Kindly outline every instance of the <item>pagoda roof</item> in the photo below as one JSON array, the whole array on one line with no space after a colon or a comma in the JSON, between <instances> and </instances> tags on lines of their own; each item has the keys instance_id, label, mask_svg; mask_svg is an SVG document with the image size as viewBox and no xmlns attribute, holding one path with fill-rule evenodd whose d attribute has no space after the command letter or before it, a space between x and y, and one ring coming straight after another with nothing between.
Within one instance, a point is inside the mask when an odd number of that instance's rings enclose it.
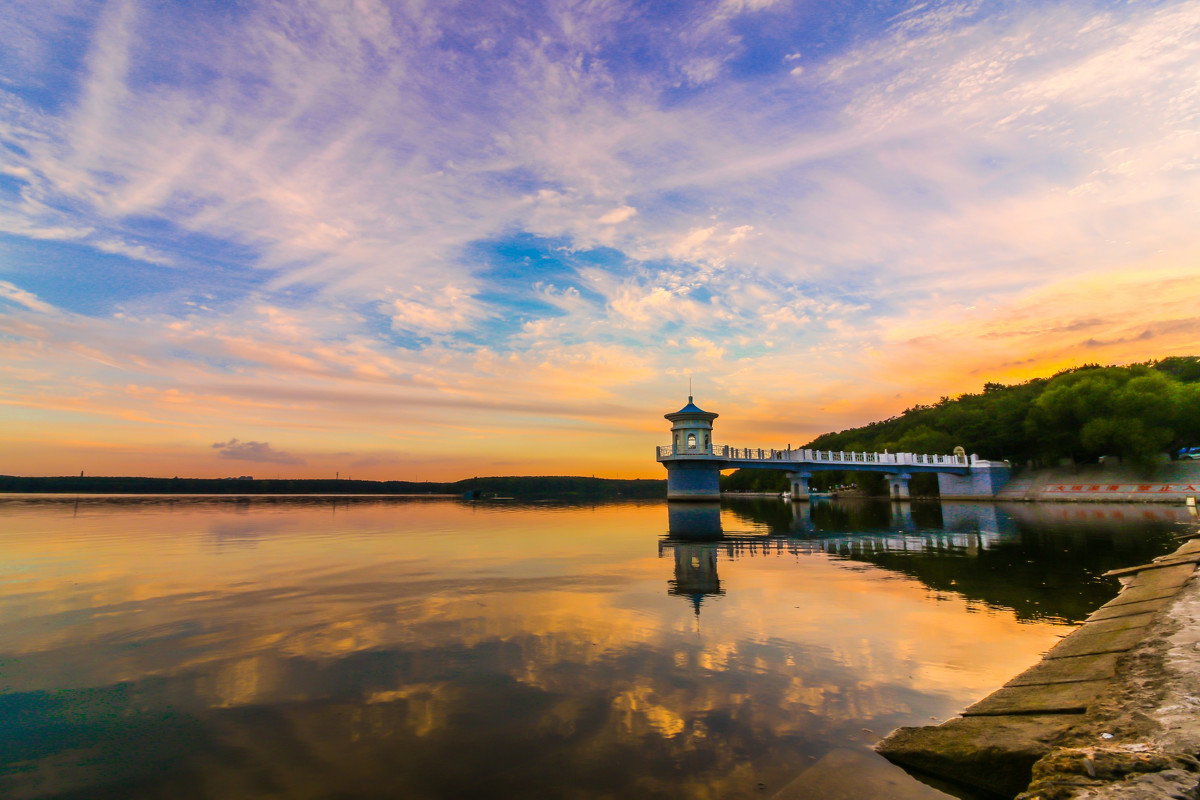
<instances>
[{"instance_id":1,"label":"pagoda roof","mask_svg":"<svg viewBox=\"0 0 1200 800\"><path fill-rule=\"evenodd\" d=\"M694 415L710 419L710 421L720 415L713 412L706 412L694 404L692 396L688 396L688 402L683 408L676 412L664 415L669 420L673 421L678 417Z\"/></svg>"}]
</instances>

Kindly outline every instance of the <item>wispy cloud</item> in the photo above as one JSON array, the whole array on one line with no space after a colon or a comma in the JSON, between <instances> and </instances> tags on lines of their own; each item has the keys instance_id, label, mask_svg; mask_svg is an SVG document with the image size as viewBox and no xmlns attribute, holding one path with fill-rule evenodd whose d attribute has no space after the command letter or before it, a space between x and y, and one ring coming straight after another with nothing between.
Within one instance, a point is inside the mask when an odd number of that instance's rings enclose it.
<instances>
[{"instance_id":1,"label":"wispy cloud","mask_svg":"<svg viewBox=\"0 0 1200 800\"><path fill-rule=\"evenodd\" d=\"M52 307L42 301L32 293L23 290L5 281L0 281L0 298L37 312L48 313L53 311Z\"/></svg>"},{"instance_id":2,"label":"wispy cloud","mask_svg":"<svg viewBox=\"0 0 1200 800\"><path fill-rule=\"evenodd\" d=\"M405 458L434 458L433 437L464 446L583 424L590 435L638 428L694 374L743 417L781 415L813 434L910 400L971 389L988 375L1019 376L1081 360L1146 358L1200 347L1188 321L1196 238L1200 2L1099 7L1069 0L1047 4L890 3L855 9L726 0L672 7L632 2L458 6L381 2L247 3L218 16L184 4L120 1L90 11L49 4L8 17L0 29L27 58L0 57L0 231L28 247L0 269L0 324L6 409L56 409L62 419L103 414L145 431L181 431L200 447L231 429L306 454L362 448L383 428ZM70 276L100 274L83 305ZM641 464L612 444L605 458ZM1164 305L1143 302L1160 289L1171 293Z\"/></svg>"}]
</instances>

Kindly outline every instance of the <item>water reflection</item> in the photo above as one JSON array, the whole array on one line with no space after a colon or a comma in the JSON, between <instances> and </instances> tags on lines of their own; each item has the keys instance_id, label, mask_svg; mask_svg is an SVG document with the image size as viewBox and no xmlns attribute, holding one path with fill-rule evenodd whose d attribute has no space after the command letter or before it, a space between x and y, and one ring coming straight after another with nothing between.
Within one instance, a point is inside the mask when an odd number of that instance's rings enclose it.
<instances>
[{"instance_id":1,"label":"water reflection","mask_svg":"<svg viewBox=\"0 0 1200 800\"><path fill-rule=\"evenodd\" d=\"M693 541L716 540L721 538L723 534L721 519L721 504L717 502L667 502L669 535L672 539Z\"/></svg>"},{"instance_id":2,"label":"water reflection","mask_svg":"<svg viewBox=\"0 0 1200 800\"><path fill-rule=\"evenodd\" d=\"M974 595L1019 595L1028 573L998 574L983 588L963 587L985 556L1012 547L1033 558L1061 556L1061 541L1125 536L1066 519L1061 534L1010 515L938 528L946 510L818 504L804 517L783 504L700 508L679 516L658 503L579 507L492 506L444 501L171 499L0 502L0 795L15 798L501 797L763 797L795 779L809 765L851 751L870 761L869 741L893 727L952 714L1029 664L1065 630L1052 613L1021 616L999 601L979 604ZM1126 551L1142 559L1146 544ZM676 535L681 518L692 534Z\"/></svg>"},{"instance_id":3,"label":"water reflection","mask_svg":"<svg viewBox=\"0 0 1200 800\"><path fill-rule=\"evenodd\" d=\"M694 542L673 543L674 564L674 579L669 582L669 594L689 598L698 617L700 611L700 606L705 598L724 594L717 572L717 546L713 544L705 544ZM660 543L660 552L664 545Z\"/></svg>"},{"instance_id":4,"label":"water reflection","mask_svg":"<svg viewBox=\"0 0 1200 800\"><path fill-rule=\"evenodd\" d=\"M1172 536L1196 521L1185 507L1136 505L1041 505L958 502L938 503L875 501L788 503L771 500L740 500L727 504L725 521L714 520L721 508L698 509L690 515L673 515L665 547L702 538L719 543L729 559L745 554L831 555L875 565L914 577L930 588L1014 611L1018 618L1079 622L1118 591L1117 579L1102 577L1105 571L1148 560L1172 548Z\"/></svg>"}]
</instances>

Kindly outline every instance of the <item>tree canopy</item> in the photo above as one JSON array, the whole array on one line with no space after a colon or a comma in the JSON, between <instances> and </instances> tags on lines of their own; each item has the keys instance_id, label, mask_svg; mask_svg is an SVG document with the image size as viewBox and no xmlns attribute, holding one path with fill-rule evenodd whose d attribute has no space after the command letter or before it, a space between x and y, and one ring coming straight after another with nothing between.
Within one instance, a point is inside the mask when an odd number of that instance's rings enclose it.
<instances>
[{"instance_id":1,"label":"tree canopy","mask_svg":"<svg viewBox=\"0 0 1200 800\"><path fill-rule=\"evenodd\" d=\"M980 393L941 398L936 404L911 407L897 417L816 438L805 447L836 450L949 453L956 445L985 458L1052 463L1068 457L1078 462L1093 461L1103 455L1115 455L1136 465L1148 465L1161 453L1200 444L1200 357L1186 356L1124 366L1088 365L1014 385L986 383Z\"/></svg>"}]
</instances>

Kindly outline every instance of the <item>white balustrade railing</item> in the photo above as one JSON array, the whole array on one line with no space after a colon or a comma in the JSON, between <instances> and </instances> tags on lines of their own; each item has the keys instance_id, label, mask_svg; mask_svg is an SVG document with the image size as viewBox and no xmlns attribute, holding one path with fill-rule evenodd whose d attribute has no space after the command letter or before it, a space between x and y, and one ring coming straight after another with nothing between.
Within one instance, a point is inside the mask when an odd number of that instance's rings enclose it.
<instances>
[{"instance_id":1,"label":"white balustrade railing","mask_svg":"<svg viewBox=\"0 0 1200 800\"><path fill-rule=\"evenodd\" d=\"M973 455L857 452L831 451L806 449L742 448L713 443L710 451L699 447L689 449L670 445L657 447L657 455L659 459L680 456L716 457L734 460L776 461L810 463L871 464L962 467L967 466L983 466L990 463Z\"/></svg>"}]
</instances>

